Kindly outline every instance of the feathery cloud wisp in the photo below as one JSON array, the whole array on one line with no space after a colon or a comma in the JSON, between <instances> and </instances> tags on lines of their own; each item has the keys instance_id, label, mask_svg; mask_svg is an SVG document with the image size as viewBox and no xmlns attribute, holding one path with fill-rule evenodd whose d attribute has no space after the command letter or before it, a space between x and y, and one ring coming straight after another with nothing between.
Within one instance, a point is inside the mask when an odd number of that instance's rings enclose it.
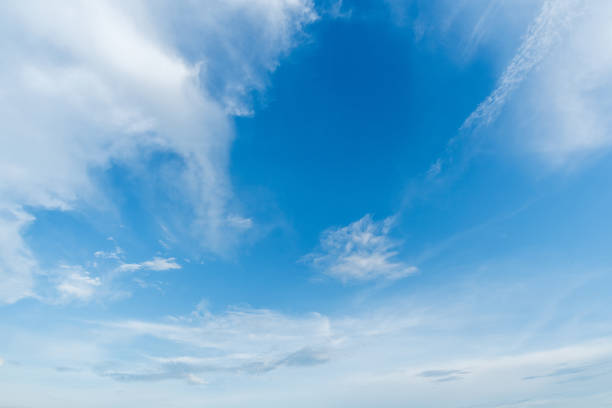
<instances>
[{"instance_id":1,"label":"feathery cloud wisp","mask_svg":"<svg viewBox=\"0 0 612 408\"><path fill-rule=\"evenodd\" d=\"M561 33L570 25L572 21L579 13L579 6L582 0L548 0L543 5L540 13L530 27L518 51L501 76L495 89L463 123L462 129L474 128L489 124L496 119L511 93L521 84L529 73L545 58L561 37Z\"/></svg>"},{"instance_id":2,"label":"feathery cloud wisp","mask_svg":"<svg viewBox=\"0 0 612 408\"><path fill-rule=\"evenodd\" d=\"M350 281L367 281L377 279L383 279L396 280L416 272L418 268L393 259L398 255L397 248L400 243L392 239L389 235L393 222L392 216L376 223L369 214L345 227L328 229L321 234L319 250L307 255L302 259L324 273L345 282Z\"/></svg>"}]
</instances>

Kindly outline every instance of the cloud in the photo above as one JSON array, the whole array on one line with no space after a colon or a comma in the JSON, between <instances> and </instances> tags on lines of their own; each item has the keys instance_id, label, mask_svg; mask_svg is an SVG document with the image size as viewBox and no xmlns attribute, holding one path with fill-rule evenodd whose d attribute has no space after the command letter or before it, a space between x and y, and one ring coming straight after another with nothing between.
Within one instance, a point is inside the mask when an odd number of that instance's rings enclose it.
<instances>
[{"instance_id":1,"label":"cloud","mask_svg":"<svg viewBox=\"0 0 612 408\"><path fill-rule=\"evenodd\" d=\"M148 356L143 360L117 361L111 360L97 364L95 372L99 375L123 382L178 380L189 382L189 375L203 376L208 381L215 381L224 376L244 376L261 375L282 369L314 369L318 366L334 362L342 351L368 343L372 339L379 339L396 335L419 325L411 313L383 310L361 316L332 318L318 313L291 315L272 310L246 307L231 307L221 313L213 313L208 310L206 302L201 302L192 313L185 316L169 317L163 322L135 320L98 322L95 331L102 342L111 345L115 342L138 344L141 339L154 339L159 343L168 345L174 356Z\"/></svg>"},{"instance_id":2,"label":"cloud","mask_svg":"<svg viewBox=\"0 0 612 408\"><path fill-rule=\"evenodd\" d=\"M281 369L314 369L318 366L333 362L340 350L358 346L370 339L393 335L415 327L414 317L405 313L395 314L389 311L380 311L357 318L347 317L334 319L318 313L310 313L302 315L290 315L267 309L258 309L247 307L231 307L221 313L211 313L204 301L190 315L167 318L165 322L134 320L97 322L95 330L100 341L111 346L115 342L139 344L140 339L154 339L161 344L168 344L175 356L147 356L143 359L131 359L127 361L110 360L96 364L95 373L122 382L143 382L173 380L190 381L190 376L204 377L208 381L216 381L223 376L243 376L262 375Z\"/></svg>"},{"instance_id":3,"label":"cloud","mask_svg":"<svg viewBox=\"0 0 612 408\"><path fill-rule=\"evenodd\" d=\"M0 303L12 303L24 297L33 295L34 274L37 269L37 263L34 259L30 250L25 243L21 235L23 231L28 225L34 221L33 217L18 207L8 207L0 205Z\"/></svg>"},{"instance_id":4,"label":"cloud","mask_svg":"<svg viewBox=\"0 0 612 408\"><path fill-rule=\"evenodd\" d=\"M321 364L326 363L329 359L328 354L320 350L316 350L309 348L304 348L290 354L278 362L278 365L299 366L309 366Z\"/></svg>"},{"instance_id":5,"label":"cloud","mask_svg":"<svg viewBox=\"0 0 612 408\"><path fill-rule=\"evenodd\" d=\"M130 321L110 323L102 323L102 328L121 337L136 337L149 336L175 344L175 350L184 347L192 351L198 351L198 355L171 357L149 357L141 364L143 368L125 367L119 363L102 364L97 369L98 374L123 382L144 381L158 381L170 379L182 379L190 382L190 376L204 373L213 374L258 374L268 372L284 366L293 367L306 367L326 363L329 359L328 348L334 346L328 318L316 313L300 317L291 317L265 309L231 308L222 314L202 313L200 309L186 317L180 318L174 323L155 323L139 321Z\"/></svg>"},{"instance_id":6,"label":"cloud","mask_svg":"<svg viewBox=\"0 0 612 408\"><path fill-rule=\"evenodd\" d=\"M173 257L165 258L157 256L150 260L139 263L126 263L122 260L126 254L118 247L112 252L97 251L93 254L97 258L107 259L119 265L107 265L100 267L96 262L88 263L98 276L93 276L84 265L63 265L44 274L47 281L53 283L53 288L47 288L42 283L37 298L50 304L59 303L64 303L76 300L80 301L103 300L101 299L116 300L132 295L129 286L134 283L141 288L154 288L163 294L162 281L149 281L139 277L132 277L127 281L125 272L148 271L161 271L182 269L182 267Z\"/></svg>"},{"instance_id":7,"label":"cloud","mask_svg":"<svg viewBox=\"0 0 612 408\"><path fill-rule=\"evenodd\" d=\"M97 374L122 382L151 382L176 379L199 385L208 383L199 376L204 373L209 375L232 374L259 374L266 373L284 366L297 367L307 367L322 364L328 361L328 357L325 352L304 348L291 353L282 358L270 361L256 356L244 356L233 362L231 358L206 358L185 356L181 357L167 358L151 357L152 367L147 367L139 371L135 370L129 371L117 371L113 368L100 367Z\"/></svg>"},{"instance_id":8,"label":"cloud","mask_svg":"<svg viewBox=\"0 0 612 408\"><path fill-rule=\"evenodd\" d=\"M112 251L96 251L93 255L97 258L108 259L118 260L122 259L120 258L123 252L121 248L117 246L116 246L114 250Z\"/></svg>"},{"instance_id":9,"label":"cloud","mask_svg":"<svg viewBox=\"0 0 612 408\"><path fill-rule=\"evenodd\" d=\"M572 21L578 14L577 8L581 2L580 0L548 0L543 5L541 11L529 28L518 51L499 79L495 89L464 122L461 129L474 128L487 125L496 119L511 93L524 81L527 76L551 51L554 46L559 42L562 32L568 28Z\"/></svg>"},{"instance_id":10,"label":"cloud","mask_svg":"<svg viewBox=\"0 0 612 408\"><path fill-rule=\"evenodd\" d=\"M251 221L230 211L233 194L227 174L228 154L233 135L231 115L247 111L250 90L264 88L267 74L277 66L281 57L293 47L304 26L317 18L310 0L275 0L271 1L221 0L199 3L101 1L94 3L67 1L60 6L42 1L3 3L0 7L0 46L4 63L0 69L0 119L3 124L0 154L0 228L3 239L0 250L1 278L0 301L12 302L34 293L36 260L21 236L23 227L34 220L24 208L66 210L89 205L100 192L90 174L94 171L103 171L115 162L132 163L142 160L149 151L171 152L183 160L183 172L171 184L180 186L176 200L184 200L192 207L194 232L207 250L221 253L236 243L244 229L251 226Z\"/></svg>"},{"instance_id":11,"label":"cloud","mask_svg":"<svg viewBox=\"0 0 612 408\"><path fill-rule=\"evenodd\" d=\"M307 262L324 273L345 282L350 281L366 281L378 279L385 279L394 280L403 278L417 271L416 267L394 260L398 253L395 249L401 244L390 238L389 234L394 220L390 218L378 222L374 221L370 215L366 215L362 218L344 227L328 229L322 233L320 239L319 250L305 256L303 260Z\"/></svg>"},{"instance_id":12,"label":"cloud","mask_svg":"<svg viewBox=\"0 0 612 408\"><path fill-rule=\"evenodd\" d=\"M462 374L460 375L468 374L468 372L461 370L441 370L437 369L439 370L429 370L419 373L419 376L424 377L446 377L448 376Z\"/></svg>"},{"instance_id":13,"label":"cloud","mask_svg":"<svg viewBox=\"0 0 612 408\"><path fill-rule=\"evenodd\" d=\"M184 407L201 406L203 398L215 398L215 406L243 406L247 399L254 406L285 406L296 400L303 406L332 406L337 401L353 406L389 405L452 406L459 400L466 406L503 406L519 399L539 400L553 395L568 407L570 395L594 398L588 406L601 406L602 399L593 397L611 381L612 339L584 340L599 335L607 335L605 322L579 320L585 310L570 307L570 315L559 323L553 322L537 333L537 344L517 347L517 337L533 319L538 320L538 307L542 307L540 293L551 295L549 286L537 289L523 281L517 285L529 288L529 293L473 287L471 277L469 289L432 289L430 293L379 299L383 304L369 302L341 313L291 313L261 308L233 307L216 312L202 302L193 313L141 320L118 318L85 322L71 320L67 326L53 332L24 328L9 330L5 321L0 329L8 335L7 357L24 362L19 372L27 375L27 387L38 386L36 377L63 384L78 378L102 396L118 386L126 391L121 396L124 406L135 405L144 388L155 393L154 401L164 396ZM196 378L206 382L207 395L184 400L184 384L194 384ZM511 309L496 310L501 295L510 301ZM556 376L526 382L525 377L552 374ZM577 337L560 343L561 334L578 333ZM20 381L8 372L6 388ZM71 395L75 401L84 401L92 395ZM55 372L54 367L72 367L75 371ZM149 382L163 382L163 387L148 387ZM570 370L581 367L590 368L571 375ZM23 398L21 393L9 393L9 398ZM108 379L116 381L121 385L109 384ZM232 388L231 396L227 393L228 385ZM230 400L240 394L241 400ZM534 311L525 316L524 310Z\"/></svg>"},{"instance_id":14,"label":"cloud","mask_svg":"<svg viewBox=\"0 0 612 408\"><path fill-rule=\"evenodd\" d=\"M195 385L206 385L208 382L202 378L192 374L188 374L187 377L187 381L192 384Z\"/></svg>"},{"instance_id":15,"label":"cloud","mask_svg":"<svg viewBox=\"0 0 612 408\"><path fill-rule=\"evenodd\" d=\"M498 336L479 338L491 350L485 354L472 348L474 337L457 335L461 328L472 328L469 317L460 326L449 330L449 322L433 314L426 315L394 303L386 308L345 316L332 317L319 314L290 315L271 310L235 307L219 313L201 312L166 319L162 322L133 320L93 322L92 340L102 351L96 358L76 364L68 360L61 363L73 367L94 368L96 375L124 383L151 382L175 380L193 384L195 377L214 387L230 382L238 387L250 383L262 387L261 380L276 387L290 378L300 381L308 378L308 390L317 385L333 383L335 387L354 390L362 398L368 398L367 390L388 396L387 402L393 401L396 391L403 402L407 389L416 401L448 401L439 393L441 389L453 390L467 402L501 402L514 399L517 393L531 397L540 396L558 389L557 379L578 374L576 367L588 367L604 381L610 373L609 362L612 355L612 341L607 338L580 343L512 353L504 343L495 351L491 344L500 342ZM537 393L525 378L535 373L553 373L549 382L543 375ZM463 379L462 387L459 391L454 384ZM441 369L439 364L448 364L447 368Z\"/></svg>"},{"instance_id":16,"label":"cloud","mask_svg":"<svg viewBox=\"0 0 612 408\"><path fill-rule=\"evenodd\" d=\"M190 315L189 319L179 317L175 322L165 323L153 323L141 321L127 321L111 323L105 326L135 335L148 335L184 344L189 344L200 347L207 347L223 350L231 349L237 343L247 345L241 352L246 355L255 350L288 348L298 350L329 335L329 323L327 318L319 314L315 313L298 318L292 318L271 310L233 307L221 314L214 314L198 312ZM237 328L245 337L235 336ZM280 348L281 343L286 346Z\"/></svg>"},{"instance_id":17,"label":"cloud","mask_svg":"<svg viewBox=\"0 0 612 408\"><path fill-rule=\"evenodd\" d=\"M79 267L69 267L67 266L63 268L70 272L57 284L56 288L59 293L62 300L76 299L85 300L92 298L97 287L101 286L102 283L99 277L91 277L89 273L83 270Z\"/></svg>"},{"instance_id":18,"label":"cloud","mask_svg":"<svg viewBox=\"0 0 612 408\"><path fill-rule=\"evenodd\" d=\"M441 370L437 369L435 370L428 370L420 372L417 376L428 378L432 378L436 382L446 382L455 381L463 379L465 375L469 374L469 372L462 370Z\"/></svg>"},{"instance_id":19,"label":"cloud","mask_svg":"<svg viewBox=\"0 0 612 408\"><path fill-rule=\"evenodd\" d=\"M565 367L553 370L553 371L546 374L540 375L535 375L527 376L522 379L526 380L530 380L547 378L554 377L568 376L572 376L576 374L581 374L588 370L594 368L591 366L580 366L576 367Z\"/></svg>"},{"instance_id":20,"label":"cloud","mask_svg":"<svg viewBox=\"0 0 612 408\"><path fill-rule=\"evenodd\" d=\"M122 271L150 270L155 271L161 271L168 270L181 269L181 265L177 264L174 258L167 258L155 257L151 260L140 263L124 263L120 265L118 269Z\"/></svg>"}]
</instances>

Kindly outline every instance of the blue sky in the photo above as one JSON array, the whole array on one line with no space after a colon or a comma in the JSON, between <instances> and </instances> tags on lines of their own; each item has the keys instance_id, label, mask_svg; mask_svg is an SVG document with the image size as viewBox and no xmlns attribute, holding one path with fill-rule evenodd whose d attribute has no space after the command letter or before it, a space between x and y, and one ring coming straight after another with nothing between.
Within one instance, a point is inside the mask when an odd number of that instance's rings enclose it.
<instances>
[{"instance_id":1,"label":"blue sky","mask_svg":"<svg viewBox=\"0 0 612 408\"><path fill-rule=\"evenodd\" d=\"M367 0L212 0L204 2L22 2L0 6L2 148L0 152L0 408L29 407L409 407L608 407L612 403L611 234L612 65L612 7L604 1L564 0L471 1Z\"/></svg>"}]
</instances>

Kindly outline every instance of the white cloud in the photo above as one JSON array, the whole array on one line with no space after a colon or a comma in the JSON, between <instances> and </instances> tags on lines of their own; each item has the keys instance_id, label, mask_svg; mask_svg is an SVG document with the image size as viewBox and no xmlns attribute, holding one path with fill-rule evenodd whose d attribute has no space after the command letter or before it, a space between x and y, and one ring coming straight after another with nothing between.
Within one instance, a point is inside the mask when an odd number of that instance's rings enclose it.
<instances>
[{"instance_id":1,"label":"white cloud","mask_svg":"<svg viewBox=\"0 0 612 408\"><path fill-rule=\"evenodd\" d=\"M122 264L117 268L121 271L131 272L134 271L142 269L142 264L136 263L125 263L123 264Z\"/></svg>"},{"instance_id":2,"label":"white cloud","mask_svg":"<svg viewBox=\"0 0 612 408\"><path fill-rule=\"evenodd\" d=\"M521 84L532 70L537 67L559 41L563 33L579 13L578 7L582 0L548 0L543 5L540 13L530 27L518 51L500 78L495 89L477 108L465 121L461 128L469 128L487 125L496 119L511 93Z\"/></svg>"},{"instance_id":3,"label":"white cloud","mask_svg":"<svg viewBox=\"0 0 612 408\"><path fill-rule=\"evenodd\" d=\"M323 232L320 238L320 247L318 251L307 255L303 259L326 274L343 281L365 281L383 278L393 280L402 278L417 271L416 267L394 260L397 255L398 242L388 236L394 221L392 217L378 222L374 221L370 215L366 215L361 219L341 228L331 228Z\"/></svg>"},{"instance_id":4,"label":"white cloud","mask_svg":"<svg viewBox=\"0 0 612 408\"><path fill-rule=\"evenodd\" d=\"M121 248L117 246L116 246L114 250L112 251L96 251L93 255L97 258L109 259L120 260L120 256L121 256L123 252Z\"/></svg>"},{"instance_id":5,"label":"white cloud","mask_svg":"<svg viewBox=\"0 0 612 408\"><path fill-rule=\"evenodd\" d=\"M248 223L228 210L233 195L226 172L229 146L233 136L229 114L249 110L243 99L251 89L264 88L266 73L277 66L279 58L294 45L295 35L316 17L310 0L291 0L257 1L233 0L196 3L103 1L94 3L67 1L59 5L41 1L27 1L0 4L0 46L3 63L0 69L0 119L3 124L0 154L0 206L19 216L21 221L2 220L3 246L0 251L3 280L0 295L3 301L13 302L33 293L35 260L19 234L28 217L23 207L67 210L82 205L98 194L95 184L89 176L91 170L103 170L113 161L138 161L143 150L157 149L176 153L184 160L185 170L179 183L183 197L194 207L194 225L204 246L213 251L222 252L234 244Z\"/></svg>"},{"instance_id":6,"label":"white cloud","mask_svg":"<svg viewBox=\"0 0 612 408\"><path fill-rule=\"evenodd\" d=\"M167 258L155 257L151 260L140 263L124 263L119 266L119 270L124 271L149 270L156 271L160 271L177 269L181 269L181 265L177 263L173 257Z\"/></svg>"},{"instance_id":7,"label":"white cloud","mask_svg":"<svg viewBox=\"0 0 612 408\"><path fill-rule=\"evenodd\" d=\"M182 267L177 263L175 262L175 258L166 258L154 257L152 260L144 262L142 264L143 269L146 269L155 271L159 271L176 269L180 269Z\"/></svg>"},{"instance_id":8,"label":"white cloud","mask_svg":"<svg viewBox=\"0 0 612 408\"><path fill-rule=\"evenodd\" d=\"M57 289L62 300L68 300L72 299L85 300L92 298L97 287L101 286L102 283L99 277L91 277L87 271L83 271L81 267L64 267L69 273L65 275L57 285Z\"/></svg>"},{"instance_id":9,"label":"white cloud","mask_svg":"<svg viewBox=\"0 0 612 408\"><path fill-rule=\"evenodd\" d=\"M235 215L231 215L227 217L227 222L231 225L237 228L242 229L250 229L253 225L253 223L252 219L239 216Z\"/></svg>"}]
</instances>

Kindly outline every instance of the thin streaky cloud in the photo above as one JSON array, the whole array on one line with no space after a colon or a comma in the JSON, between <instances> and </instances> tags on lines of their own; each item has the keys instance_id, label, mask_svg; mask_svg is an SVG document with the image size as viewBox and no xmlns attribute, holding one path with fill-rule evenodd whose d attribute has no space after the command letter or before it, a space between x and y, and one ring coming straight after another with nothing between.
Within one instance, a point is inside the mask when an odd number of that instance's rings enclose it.
<instances>
[{"instance_id":1,"label":"thin streaky cloud","mask_svg":"<svg viewBox=\"0 0 612 408\"><path fill-rule=\"evenodd\" d=\"M474 129L488 125L496 119L511 94L542 61L559 41L563 32L570 26L572 22L580 13L583 0L547 0L543 5L539 14L529 28L516 54L499 79L494 90L468 117L461 126L461 130Z\"/></svg>"}]
</instances>

